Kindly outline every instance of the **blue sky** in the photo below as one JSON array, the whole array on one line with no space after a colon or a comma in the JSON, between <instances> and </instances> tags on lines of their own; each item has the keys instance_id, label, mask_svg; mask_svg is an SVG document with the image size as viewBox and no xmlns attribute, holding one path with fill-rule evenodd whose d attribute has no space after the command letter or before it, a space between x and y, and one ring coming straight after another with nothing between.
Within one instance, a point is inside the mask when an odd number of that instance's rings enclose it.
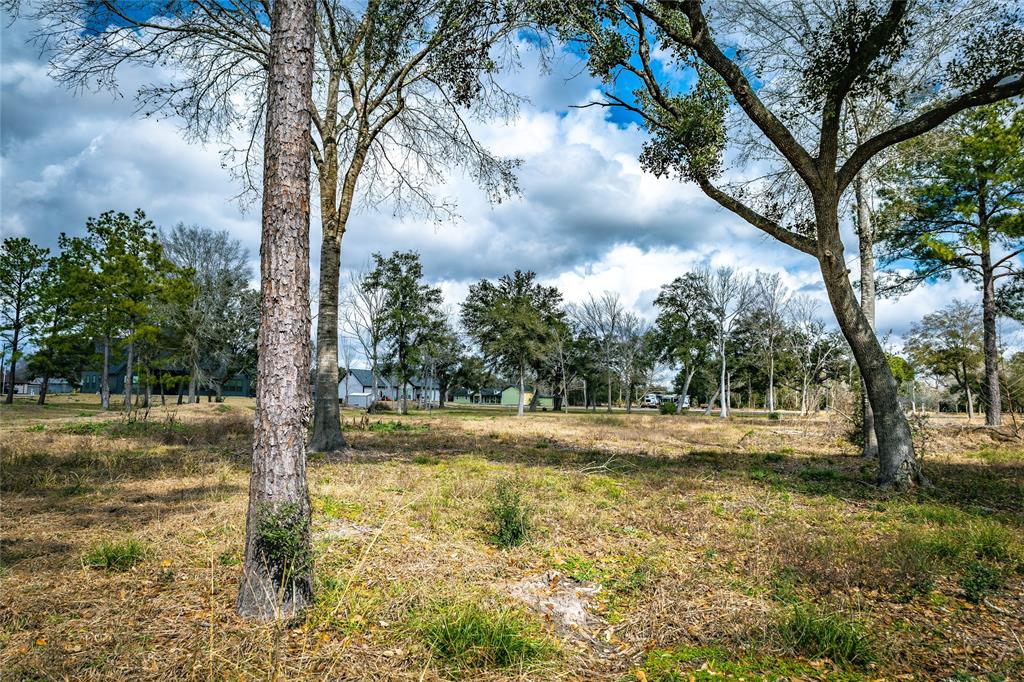
<instances>
[{"instance_id":1,"label":"blue sky","mask_svg":"<svg viewBox=\"0 0 1024 682\"><path fill-rule=\"evenodd\" d=\"M530 100L513 123L480 124L476 134L496 152L524 160L519 172L522 195L492 207L466 177L454 172L439 192L457 201L460 217L443 225L394 217L386 206L354 215L342 246L345 268L362 266L374 251L420 250L427 275L442 286L449 303L457 304L473 281L519 269L533 269L545 280L561 287L569 301L608 290L619 292L626 304L649 316L657 289L692 266L704 263L780 273L792 289L823 299L822 314L831 320L815 261L764 236L703 196L695 186L644 174L637 160L646 135L631 116L598 107L576 108L597 98L601 84L591 79L575 55L562 53L546 72L525 41L523 67L501 79ZM152 70L131 67L120 72L120 92L68 92L49 77L45 56L26 42L33 26L25 22L10 23L4 18L1 49L0 114L3 124L0 140L0 228L5 236L24 235L53 248L59 232L80 233L87 218L108 209L129 210L140 207L161 226L192 222L229 231L247 245L255 267L259 235L258 207L241 205L233 199L240 190L223 166L219 147L186 144L175 120L136 117L131 97L136 87L166 75ZM900 301L882 301L878 313L878 328L897 342L910 323L955 297L977 299L973 286L954 280L925 286ZM316 214L312 222L314 283L320 233ZM847 235L848 259L856 272L852 235ZM617 92L629 91L633 85L620 81Z\"/></svg>"}]
</instances>

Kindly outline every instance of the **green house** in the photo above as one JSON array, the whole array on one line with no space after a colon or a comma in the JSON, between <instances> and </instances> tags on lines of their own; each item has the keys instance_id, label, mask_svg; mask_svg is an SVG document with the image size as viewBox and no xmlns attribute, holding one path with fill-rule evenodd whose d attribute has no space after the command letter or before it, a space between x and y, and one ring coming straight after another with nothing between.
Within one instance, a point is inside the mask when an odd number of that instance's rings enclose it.
<instances>
[{"instance_id":1,"label":"green house","mask_svg":"<svg viewBox=\"0 0 1024 682\"><path fill-rule=\"evenodd\" d=\"M519 387L515 385L510 385L501 390L501 406L517 408L519 399ZM554 400L552 395L546 394L539 394L538 399L537 406L542 409L554 409ZM525 386L524 395L524 405L528 406L533 398L534 390L533 386Z\"/></svg>"}]
</instances>

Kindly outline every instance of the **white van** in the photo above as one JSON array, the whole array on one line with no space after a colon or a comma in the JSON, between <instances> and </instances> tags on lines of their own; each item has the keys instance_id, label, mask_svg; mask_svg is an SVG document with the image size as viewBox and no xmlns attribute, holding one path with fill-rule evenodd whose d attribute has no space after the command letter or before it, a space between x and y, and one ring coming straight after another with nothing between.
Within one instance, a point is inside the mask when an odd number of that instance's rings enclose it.
<instances>
[{"instance_id":1,"label":"white van","mask_svg":"<svg viewBox=\"0 0 1024 682\"><path fill-rule=\"evenodd\" d=\"M658 394L650 393L643 396L640 401L640 407L645 408L658 408L662 402Z\"/></svg>"}]
</instances>

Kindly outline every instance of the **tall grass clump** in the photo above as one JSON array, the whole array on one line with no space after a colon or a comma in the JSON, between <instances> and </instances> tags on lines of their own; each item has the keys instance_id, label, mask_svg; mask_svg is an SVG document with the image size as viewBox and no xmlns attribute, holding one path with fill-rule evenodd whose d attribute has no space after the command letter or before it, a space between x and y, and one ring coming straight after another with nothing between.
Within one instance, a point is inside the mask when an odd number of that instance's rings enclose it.
<instances>
[{"instance_id":1,"label":"tall grass clump","mask_svg":"<svg viewBox=\"0 0 1024 682\"><path fill-rule=\"evenodd\" d=\"M122 541L114 541L97 544L90 549L82 558L83 565L90 568L104 569L110 571L125 571L140 563L144 560L146 552L145 546L139 541L133 538Z\"/></svg>"},{"instance_id":2,"label":"tall grass clump","mask_svg":"<svg viewBox=\"0 0 1024 682\"><path fill-rule=\"evenodd\" d=\"M530 531L530 510L523 498L523 484L515 479L508 478L499 481L492 495L487 512L488 518L492 525L491 536L493 542L500 547L508 548L524 544Z\"/></svg>"},{"instance_id":3,"label":"tall grass clump","mask_svg":"<svg viewBox=\"0 0 1024 682\"><path fill-rule=\"evenodd\" d=\"M798 653L812 659L827 658L840 664L862 666L876 661L877 657L871 637L862 625L845 617L838 613L821 611L811 605L798 603L782 617L778 624L778 632L784 643Z\"/></svg>"},{"instance_id":4,"label":"tall grass clump","mask_svg":"<svg viewBox=\"0 0 1024 682\"><path fill-rule=\"evenodd\" d=\"M437 661L450 672L521 667L544 658L551 653L552 647L537 628L516 611L506 608L487 610L473 603L447 603L431 610L416 621L414 626L417 633Z\"/></svg>"}]
</instances>

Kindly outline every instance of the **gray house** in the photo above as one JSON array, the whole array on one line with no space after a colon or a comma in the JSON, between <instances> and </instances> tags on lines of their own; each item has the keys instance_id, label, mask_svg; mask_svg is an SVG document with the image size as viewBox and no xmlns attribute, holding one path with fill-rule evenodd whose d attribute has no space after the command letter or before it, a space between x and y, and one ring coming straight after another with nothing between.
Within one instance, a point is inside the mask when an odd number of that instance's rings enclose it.
<instances>
[{"instance_id":1,"label":"gray house","mask_svg":"<svg viewBox=\"0 0 1024 682\"><path fill-rule=\"evenodd\" d=\"M367 406L373 394L373 372L368 369L352 368L339 384L338 398L344 403L348 396L348 405L363 407ZM423 379L413 376L405 385L405 397L410 401L426 400L435 403L439 401L440 395L436 381ZM397 401L402 396L396 378L378 375L376 401Z\"/></svg>"}]
</instances>

